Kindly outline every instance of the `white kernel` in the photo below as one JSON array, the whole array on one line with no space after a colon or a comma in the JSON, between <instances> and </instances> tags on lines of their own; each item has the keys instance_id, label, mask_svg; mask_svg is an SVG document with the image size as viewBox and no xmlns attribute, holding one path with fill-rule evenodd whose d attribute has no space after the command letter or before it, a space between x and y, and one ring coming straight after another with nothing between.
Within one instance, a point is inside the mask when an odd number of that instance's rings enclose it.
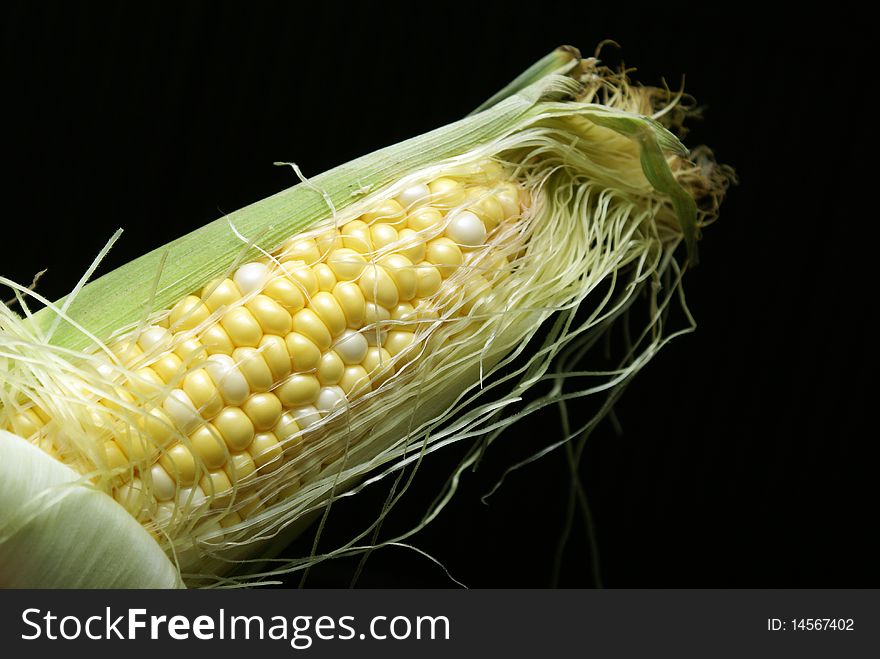
<instances>
[{"instance_id":1,"label":"white kernel","mask_svg":"<svg viewBox=\"0 0 880 659\"><path fill-rule=\"evenodd\" d=\"M316 407L309 405L295 408L290 411L297 423L300 429L304 430L321 421L321 415Z\"/></svg>"},{"instance_id":2,"label":"white kernel","mask_svg":"<svg viewBox=\"0 0 880 659\"><path fill-rule=\"evenodd\" d=\"M232 405L240 405L247 399L251 392L248 382L237 366L235 361L231 356L224 354L216 354L210 356L206 361L204 366L226 403Z\"/></svg>"},{"instance_id":3,"label":"white kernel","mask_svg":"<svg viewBox=\"0 0 880 659\"><path fill-rule=\"evenodd\" d=\"M485 242L487 234L486 229L479 217L470 211L466 210L456 214L450 221L446 229L446 236L462 247L468 247L472 248L481 245Z\"/></svg>"},{"instance_id":4,"label":"white kernel","mask_svg":"<svg viewBox=\"0 0 880 659\"><path fill-rule=\"evenodd\" d=\"M241 292L243 296L257 290L261 290L268 277L268 268L265 264L258 262L253 262L242 265L238 268L233 276L233 280Z\"/></svg>"},{"instance_id":5,"label":"white kernel","mask_svg":"<svg viewBox=\"0 0 880 659\"><path fill-rule=\"evenodd\" d=\"M163 409L182 433L188 435L195 431L203 422L201 416L195 407L190 398L182 389L173 389L166 398L163 404Z\"/></svg>"},{"instance_id":6,"label":"white kernel","mask_svg":"<svg viewBox=\"0 0 880 659\"><path fill-rule=\"evenodd\" d=\"M344 408L347 404L347 399L344 391L339 386L329 386L321 389L316 402L316 406L321 414L326 415L338 409Z\"/></svg>"},{"instance_id":7,"label":"white kernel","mask_svg":"<svg viewBox=\"0 0 880 659\"><path fill-rule=\"evenodd\" d=\"M350 329L346 329L337 341L333 348L345 364L358 364L365 358L369 346L367 338L362 334Z\"/></svg>"},{"instance_id":8,"label":"white kernel","mask_svg":"<svg viewBox=\"0 0 880 659\"><path fill-rule=\"evenodd\" d=\"M207 499L201 487L197 486L179 488L177 495L177 503L180 508L191 510L197 508L205 503Z\"/></svg>"},{"instance_id":9,"label":"white kernel","mask_svg":"<svg viewBox=\"0 0 880 659\"><path fill-rule=\"evenodd\" d=\"M416 184L407 188L398 195L397 200L404 208L406 208L428 197L431 193L427 185L423 184Z\"/></svg>"},{"instance_id":10,"label":"white kernel","mask_svg":"<svg viewBox=\"0 0 880 659\"><path fill-rule=\"evenodd\" d=\"M167 329L159 326L151 326L143 331L139 336L137 340L138 346L145 352L167 348L171 342L171 334Z\"/></svg>"},{"instance_id":11,"label":"white kernel","mask_svg":"<svg viewBox=\"0 0 880 659\"><path fill-rule=\"evenodd\" d=\"M152 485L152 493L158 501L168 501L174 498L176 487L175 483L164 468L157 463L152 466L150 470Z\"/></svg>"}]
</instances>

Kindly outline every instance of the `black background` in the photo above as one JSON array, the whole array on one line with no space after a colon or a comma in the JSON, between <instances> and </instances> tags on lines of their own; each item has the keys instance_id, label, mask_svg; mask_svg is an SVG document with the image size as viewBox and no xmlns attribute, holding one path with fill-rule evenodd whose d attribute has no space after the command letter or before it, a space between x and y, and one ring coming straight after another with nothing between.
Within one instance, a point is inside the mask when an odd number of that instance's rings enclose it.
<instances>
[{"instance_id":1,"label":"black background","mask_svg":"<svg viewBox=\"0 0 880 659\"><path fill-rule=\"evenodd\" d=\"M876 181L867 156L877 128L865 17L793 7L757 10L664 3L642 8L628 3L410 3L405 6L279 3L11 3L3 4L3 275L25 282L47 267L39 290L56 299L72 286L117 226L126 232L101 269L105 271L223 214L293 184L291 170L271 166L277 160L297 161L307 176L462 117L537 58L569 42L588 54L606 37L622 44L603 53L609 62L636 66L635 79L650 84L681 82L707 109L686 140L689 146L707 143L740 174L717 223L704 233L701 264L685 283L699 331L673 342L637 377L616 409L624 434L605 422L590 440L582 472L594 516L602 585L610 587L879 586L876 526L874 345ZM487 506L479 502L508 464L529 454L537 433L559 433L558 416L550 409L509 432L433 525L412 540L468 586L536 587L549 585L569 487L560 452L512 475ZM454 586L438 566L410 550L389 547L371 556L358 586ZM402 530L426 505L459 454L451 451L426 464L416 485L386 528ZM567 546L559 586L596 586L584 524L579 521ZM378 489L334 510L328 543L375 516L384 495ZM340 559L312 570L308 586L348 586L357 561Z\"/></svg>"}]
</instances>

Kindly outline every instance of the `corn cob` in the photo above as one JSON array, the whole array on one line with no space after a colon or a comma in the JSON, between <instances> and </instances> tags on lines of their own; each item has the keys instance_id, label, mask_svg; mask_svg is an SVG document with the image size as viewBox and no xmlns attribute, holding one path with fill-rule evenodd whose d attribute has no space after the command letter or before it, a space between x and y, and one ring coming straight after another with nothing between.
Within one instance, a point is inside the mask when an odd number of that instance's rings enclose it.
<instances>
[{"instance_id":1,"label":"corn cob","mask_svg":"<svg viewBox=\"0 0 880 659\"><path fill-rule=\"evenodd\" d=\"M555 75L545 78L547 62L539 63L539 81L499 103L498 111L517 100L539 110L481 144L428 164L342 205L316 182L308 187L320 191L324 217L272 239L271 249L227 240L234 258L217 272L194 274L197 287L182 291L176 280L150 300L154 312L138 315L132 304L109 329L82 308L90 289L56 306L48 325L37 313L19 334L60 346L20 372L12 367L0 410L0 428L23 438L116 500L187 573L218 574L321 507L341 483L349 483L406 452L412 436L428 438L440 421L448 419L460 395L520 347L554 310L571 314L600 283L627 271L630 283L620 301L599 305L584 330L563 332L545 352L536 371L545 371L552 355L581 332L621 313L637 288L667 268L674 248L683 238L693 253L697 220L713 216L725 182L707 159L690 165L672 136L646 118L585 102L603 91L628 111L650 112L653 91L637 92L597 75L596 64L562 50L551 58ZM579 102L570 106L555 99L576 89ZM698 212L692 194L710 201ZM233 221L224 233L243 238ZM92 348L77 353L85 338L92 339ZM79 301L79 321L70 318Z\"/></svg>"},{"instance_id":2,"label":"corn cob","mask_svg":"<svg viewBox=\"0 0 880 659\"><path fill-rule=\"evenodd\" d=\"M113 478L113 496L157 532L164 532L177 513L209 501L221 527L235 524L264 506L256 491L262 478L289 460L296 464L285 476L285 495L338 457L339 447L322 443L328 427L308 432L328 416L340 417L366 393L376 390L411 363L425 347L432 326L469 313L485 299L495 280L507 273L509 255L517 248L515 221L523 214L525 193L489 161L464 177L442 177L410 187L338 228L317 229L294 236L265 259L238 265L229 277L210 282L196 295L187 295L151 325L119 337L110 347L113 357L95 367L115 386L115 397L96 400L85 432L98 447L93 462ZM78 461L66 448L62 421L32 401L25 401L14 414L5 416L3 429L17 433L66 464Z\"/></svg>"}]
</instances>

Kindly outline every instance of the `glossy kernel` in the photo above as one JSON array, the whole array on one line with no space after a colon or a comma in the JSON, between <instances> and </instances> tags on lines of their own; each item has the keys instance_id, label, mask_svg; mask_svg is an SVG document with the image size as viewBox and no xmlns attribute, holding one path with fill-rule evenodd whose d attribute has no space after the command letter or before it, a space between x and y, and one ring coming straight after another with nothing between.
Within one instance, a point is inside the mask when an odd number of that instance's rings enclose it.
<instances>
[{"instance_id":1,"label":"glossy kernel","mask_svg":"<svg viewBox=\"0 0 880 659\"><path fill-rule=\"evenodd\" d=\"M291 317L289 312L280 304L268 296L260 294L248 301L246 307L253 315L265 333L283 336L287 334L290 330L291 324Z\"/></svg>"},{"instance_id":2,"label":"glossy kernel","mask_svg":"<svg viewBox=\"0 0 880 659\"><path fill-rule=\"evenodd\" d=\"M303 335L315 344L321 351L325 351L330 347L332 340L331 334L327 327L317 313L309 307L300 311L293 316L293 327L294 331Z\"/></svg>"},{"instance_id":3,"label":"glossy kernel","mask_svg":"<svg viewBox=\"0 0 880 659\"><path fill-rule=\"evenodd\" d=\"M293 407L310 404L314 402L320 388L320 383L318 379L315 375L302 374L294 374L285 380L275 391L278 398L285 407Z\"/></svg>"},{"instance_id":4,"label":"glossy kernel","mask_svg":"<svg viewBox=\"0 0 880 659\"><path fill-rule=\"evenodd\" d=\"M241 408L251 421L256 431L264 431L273 427L277 422L282 412L282 403L278 396L273 393L264 393L260 394L256 394L248 399Z\"/></svg>"},{"instance_id":5,"label":"glossy kernel","mask_svg":"<svg viewBox=\"0 0 880 659\"><path fill-rule=\"evenodd\" d=\"M236 307L226 312L220 319L220 323L226 331L232 343L238 347L257 347L263 335L263 330L253 314L246 307Z\"/></svg>"},{"instance_id":6,"label":"glossy kernel","mask_svg":"<svg viewBox=\"0 0 880 659\"><path fill-rule=\"evenodd\" d=\"M260 351L255 348L237 348L233 354L233 358L239 371L243 374L253 392L261 392L268 391L274 385L274 379L270 370Z\"/></svg>"},{"instance_id":7,"label":"glossy kernel","mask_svg":"<svg viewBox=\"0 0 880 659\"><path fill-rule=\"evenodd\" d=\"M202 462L209 469L218 469L224 465L228 456L228 450L226 444L213 424L208 423L198 429L190 436L190 440L193 452Z\"/></svg>"},{"instance_id":8,"label":"glossy kernel","mask_svg":"<svg viewBox=\"0 0 880 659\"><path fill-rule=\"evenodd\" d=\"M347 321L343 310L337 299L330 293L322 291L317 294L312 300L310 307L318 316L333 338L339 335L346 329Z\"/></svg>"},{"instance_id":9,"label":"glossy kernel","mask_svg":"<svg viewBox=\"0 0 880 659\"><path fill-rule=\"evenodd\" d=\"M297 332L291 332L285 339L285 344L290 356L293 371L299 372L310 371L318 367L322 353L317 345L304 335Z\"/></svg>"},{"instance_id":10,"label":"glossy kernel","mask_svg":"<svg viewBox=\"0 0 880 659\"><path fill-rule=\"evenodd\" d=\"M240 407L226 407L213 421L214 425L230 451L242 451L250 445L255 433L254 424Z\"/></svg>"},{"instance_id":11,"label":"glossy kernel","mask_svg":"<svg viewBox=\"0 0 880 659\"><path fill-rule=\"evenodd\" d=\"M373 302L385 307L395 307L399 300L398 288L394 280L385 268L375 265L371 265L366 268L358 281L359 286L366 300Z\"/></svg>"},{"instance_id":12,"label":"glossy kernel","mask_svg":"<svg viewBox=\"0 0 880 659\"><path fill-rule=\"evenodd\" d=\"M365 303L366 301L363 293L358 285L353 282L340 282L334 288L333 293L340 305L346 318L348 327L355 329L359 328L364 324Z\"/></svg>"}]
</instances>

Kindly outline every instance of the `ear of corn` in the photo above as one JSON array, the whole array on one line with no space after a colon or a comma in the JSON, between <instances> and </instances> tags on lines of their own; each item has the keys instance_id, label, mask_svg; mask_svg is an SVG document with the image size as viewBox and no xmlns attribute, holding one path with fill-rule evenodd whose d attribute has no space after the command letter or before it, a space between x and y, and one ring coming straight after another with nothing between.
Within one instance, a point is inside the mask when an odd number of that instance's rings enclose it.
<instances>
[{"instance_id":1,"label":"ear of corn","mask_svg":"<svg viewBox=\"0 0 880 659\"><path fill-rule=\"evenodd\" d=\"M224 218L93 282L21 321L4 308L1 318L4 382L0 425L31 443L86 482L105 507L115 508L152 535L144 561L164 550L191 585L210 581L299 527L332 499L379 468L393 469L454 440L491 432L501 412L544 375L552 360L567 344L589 339L630 304L637 291L669 270L675 248L683 238L693 256L698 222L713 214L724 184L707 159L697 166L686 161L682 145L656 121L635 112L652 111L645 95L567 49L549 56L493 98L491 106L462 121L353 162ZM493 386L479 387L500 366L510 363L546 318L556 311L567 319L523 369L512 392L491 400ZM609 280L613 291L595 300L595 309L581 326L572 325L578 307ZM0 435L0 450L22 461L15 437ZM167 566L156 572L157 585L170 586ZM0 557L11 546L0 522ZM36 505L34 519L56 509L48 503ZM609 106L592 102L600 93L616 100ZM710 202L699 212L693 190ZM632 359L623 375L631 375L640 363ZM663 343L656 336L648 353Z\"/></svg>"}]
</instances>

